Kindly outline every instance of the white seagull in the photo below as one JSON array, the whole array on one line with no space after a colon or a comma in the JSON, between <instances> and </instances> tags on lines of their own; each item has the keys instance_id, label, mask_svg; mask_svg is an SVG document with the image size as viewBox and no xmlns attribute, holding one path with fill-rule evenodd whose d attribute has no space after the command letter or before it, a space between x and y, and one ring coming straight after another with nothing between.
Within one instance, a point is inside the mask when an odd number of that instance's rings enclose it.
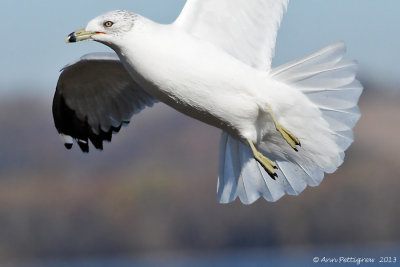
<instances>
[{"instance_id":1,"label":"white seagull","mask_svg":"<svg viewBox=\"0 0 400 267\"><path fill-rule=\"evenodd\" d=\"M59 78L53 102L53 111L55 126L64 139L66 147L70 149L74 139L85 153L89 151L89 139L96 148L101 149L104 140L110 141L113 132L118 132L122 124L128 123L132 115L158 101L162 102L185 114L222 130L217 196L220 203L230 203L238 197L245 204L251 204L262 196L268 201L276 201L285 194L297 195L307 187L320 185L325 173L333 173L343 162L344 152L353 141L353 128L360 116L357 103L363 87L355 78L357 65L354 61L344 60L345 48L344 43L336 43L306 57L272 69L271 65L277 33L282 16L288 6L288 0L187 0L182 12L175 22L169 25L159 24L130 11L114 11L100 16L89 22L85 29L73 32L67 37L67 42L93 40L111 47L116 53L92 53L65 67Z\"/></svg>"}]
</instances>

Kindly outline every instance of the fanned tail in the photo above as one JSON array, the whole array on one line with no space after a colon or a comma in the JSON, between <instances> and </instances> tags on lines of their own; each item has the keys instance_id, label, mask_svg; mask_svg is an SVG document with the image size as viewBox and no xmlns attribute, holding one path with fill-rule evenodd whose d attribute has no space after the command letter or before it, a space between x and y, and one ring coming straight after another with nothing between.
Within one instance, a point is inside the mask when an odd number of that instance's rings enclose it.
<instances>
[{"instance_id":1,"label":"fanned tail","mask_svg":"<svg viewBox=\"0 0 400 267\"><path fill-rule=\"evenodd\" d=\"M228 203L234 201L238 196L244 204L251 204L262 196L268 201L276 201L285 194L294 195L300 194L308 185L313 186L319 185L323 179L325 173L332 173L340 166L343 161L345 151L353 141L353 134L352 129L360 117L360 113L357 104L362 91L362 86L355 78L357 66L355 61L342 60L345 53L345 45L341 43L335 43L302 59L288 63L272 70L270 75L275 79L296 88L305 94L310 101L318 108L323 119L324 125L315 129L317 139L315 143L310 140L304 140L303 149L296 153L288 150L285 157L267 153L266 156L277 163L277 179L273 180L255 159L249 146L234 138L225 132L221 134L220 161L218 187L218 198L221 203ZM321 145L327 143L327 148L320 149Z\"/></svg>"},{"instance_id":2,"label":"fanned tail","mask_svg":"<svg viewBox=\"0 0 400 267\"><path fill-rule=\"evenodd\" d=\"M359 81L355 79L357 68L357 62L350 60L343 60L346 49L344 42L338 42L327 47L303 59L286 64L274 69L271 73L274 78L283 81L288 84L293 84L305 94L321 111L324 119L328 122L329 127L337 138L336 142L342 153L350 146L354 139L353 133L352 129L360 118L360 112L357 104L363 88Z\"/></svg>"},{"instance_id":3,"label":"fanned tail","mask_svg":"<svg viewBox=\"0 0 400 267\"><path fill-rule=\"evenodd\" d=\"M249 146L232 137L225 132L223 132L221 138L219 173L218 188L217 192L220 203L229 203L233 201L238 197L245 204L250 204L252 203L262 196L269 201L275 201L284 195L281 184L279 179L275 181L271 178L261 165L254 159L253 154Z\"/></svg>"}]
</instances>

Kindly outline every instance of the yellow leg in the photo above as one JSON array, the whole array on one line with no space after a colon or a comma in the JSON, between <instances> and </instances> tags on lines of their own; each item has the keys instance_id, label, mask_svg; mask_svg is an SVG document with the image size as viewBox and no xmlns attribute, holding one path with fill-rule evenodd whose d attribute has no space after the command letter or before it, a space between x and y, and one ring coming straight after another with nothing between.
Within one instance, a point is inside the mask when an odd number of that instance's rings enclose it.
<instances>
[{"instance_id":1,"label":"yellow leg","mask_svg":"<svg viewBox=\"0 0 400 267\"><path fill-rule=\"evenodd\" d=\"M277 168L275 163L258 151L251 140L249 139L247 140L251 148L255 159L262 165L265 170L271 177L271 178L275 179L275 177L277 177L275 170Z\"/></svg>"},{"instance_id":2,"label":"yellow leg","mask_svg":"<svg viewBox=\"0 0 400 267\"><path fill-rule=\"evenodd\" d=\"M268 109L273 120L275 124L276 129L280 132L282 136L289 145L296 151L298 151L296 146L301 146L301 144L298 138L295 136L288 130L281 125L279 123L276 119L272 110L270 106L268 105L266 105L267 109Z\"/></svg>"}]
</instances>

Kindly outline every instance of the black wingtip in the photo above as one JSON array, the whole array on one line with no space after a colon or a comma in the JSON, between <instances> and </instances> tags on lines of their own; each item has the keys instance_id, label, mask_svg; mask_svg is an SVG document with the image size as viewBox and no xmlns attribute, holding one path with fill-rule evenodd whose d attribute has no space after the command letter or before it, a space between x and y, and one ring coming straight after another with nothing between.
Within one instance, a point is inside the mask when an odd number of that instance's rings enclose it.
<instances>
[{"instance_id":1,"label":"black wingtip","mask_svg":"<svg viewBox=\"0 0 400 267\"><path fill-rule=\"evenodd\" d=\"M78 140L78 144L80 148L82 151L83 152L85 153L89 153L89 146L87 142L79 142Z\"/></svg>"},{"instance_id":2,"label":"black wingtip","mask_svg":"<svg viewBox=\"0 0 400 267\"><path fill-rule=\"evenodd\" d=\"M71 148L72 150L73 144L71 143L65 143L64 145L66 149L70 150Z\"/></svg>"}]
</instances>

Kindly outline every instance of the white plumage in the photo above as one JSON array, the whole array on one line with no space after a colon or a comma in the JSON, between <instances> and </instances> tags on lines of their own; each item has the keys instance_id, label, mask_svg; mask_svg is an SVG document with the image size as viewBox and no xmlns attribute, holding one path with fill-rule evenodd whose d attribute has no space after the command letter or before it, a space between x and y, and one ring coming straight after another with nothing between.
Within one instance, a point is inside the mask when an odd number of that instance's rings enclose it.
<instances>
[{"instance_id":1,"label":"white plumage","mask_svg":"<svg viewBox=\"0 0 400 267\"><path fill-rule=\"evenodd\" d=\"M282 16L288 5L288 0L212 0L188 0L182 12L175 22L174 25L201 39L206 40L223 49L228 53L245 63L255 68L265 71L269 71L274 51L276 38L278 29Z\"/></svg>"},{"instance_id":2,"label":"white plumage","mask_svg":"<svg viewBox=\"0 0 400 267\"><path fill-rule=\"evenodd\" d=\"M308 186L318 186L326 173L332 173L343 162L344 152L353 140L352 129L359 117L357 102L363 88L355 78L356 62L343 60L345 48L343 43L334 44L307 57L274 69L270 67L279 23L289 1L283 0L188 0L179 18L172 25L161 25L135 14L124 11L112 12L96 18L89 23L82 35L74 34L69 36L69 41L91 39L104 43L115 50L129 75L143 91L183 113L223 130L221 139L218 187L218 198L221 203L230 203L238 197L244 203L249 205L261 197L274 202L285 194L297 195ZM246 140L253 142L259 151L277 164L277 179L273 180L255 158ZM272 113L280 124L302 141L296 152L277 130ZM67 76L63 82L68 85ZM141 92L136 85L136 92Z\"/></svg>"}]
</instances>

